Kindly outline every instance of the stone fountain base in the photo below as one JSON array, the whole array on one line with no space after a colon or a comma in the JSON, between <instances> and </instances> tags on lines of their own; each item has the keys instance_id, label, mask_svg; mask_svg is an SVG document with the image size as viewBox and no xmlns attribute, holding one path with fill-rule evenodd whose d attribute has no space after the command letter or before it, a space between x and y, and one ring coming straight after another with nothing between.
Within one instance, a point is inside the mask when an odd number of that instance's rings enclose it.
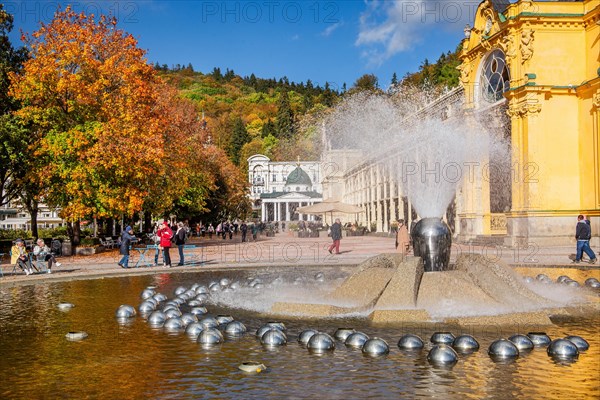
<instances>
[{"instance_id":1,"label":"stone fountain base","mask_svg":"<svg viewBox=\"0 0 600 400\"><path fill-rule=\"evenodd\" d=\"M406 257L396 254L382 254L366 261L359 266L358 270L325 298L309 303L275 303L270 311L275 314L325 318L350 315L367 315L374 323L409 323L440 322L465 326L475 326L516 325L524 328L551 325L550 315L568 314L571 307L581 311L597 312L600 304L598 297L586 295L585 288L576 302L567 308L534 292L524 283L522 278L509 267L499 262L493 262L480 255L468 254L460 255L453 271L424 273L421 259L417 257Z\"/></svg>"}]
</instances>

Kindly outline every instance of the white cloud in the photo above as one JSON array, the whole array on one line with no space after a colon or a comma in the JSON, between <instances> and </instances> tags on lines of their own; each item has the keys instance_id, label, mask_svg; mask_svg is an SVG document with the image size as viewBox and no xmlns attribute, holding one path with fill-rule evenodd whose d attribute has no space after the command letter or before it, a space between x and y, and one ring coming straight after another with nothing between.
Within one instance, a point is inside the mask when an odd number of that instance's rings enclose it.
<instances>
[{"instance_id":1,"label":"white cloud","mask_svg":"<svg viewBox=\"0 0 600 400\"><path fill-rule=\"evenodd\" d=\"M333 32L345 24L342 22L338 22L329 26L324 30L321 32L321 36L326 37L330 36Z\"/></svg>"},{"instance_id":2,"label":"white cloud","mask_svg":"<svg viewBox=\"0 0 600 400\"><path fill-rule=\"evenodd\" d=\"M367 9L360 15L358 36L354 45L364 48L362 55L367 58L369 66L378 66L396 54L410 50L420 43L424 32L431 29L444 30L449 28L462 30L464 24L473 20L473 16L479 0L471 0L452 1L444 0L397 0L395 1L374 1L366 3Z\"/></svg>"}]
</instances>

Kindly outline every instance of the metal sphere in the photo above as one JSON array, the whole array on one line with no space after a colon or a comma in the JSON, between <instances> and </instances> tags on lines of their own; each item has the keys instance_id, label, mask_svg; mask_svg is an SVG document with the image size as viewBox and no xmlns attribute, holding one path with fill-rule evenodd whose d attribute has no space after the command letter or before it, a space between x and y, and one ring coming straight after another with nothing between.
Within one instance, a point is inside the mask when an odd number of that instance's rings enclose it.
<instances>
[{"instance_id":1,"label":"metal sphere","mask_svg":"<svg viewBox=\"0 0 600 400\"><path fill-rule=\"evenodd\" d=\"M196 315L203 315L207 313L208 312L206 308L204 307L194 307L190 309L190 313Z\"/></svg>"},{"instance_id":2,"label":"metal sphere","mask_svg":"<svg viewBox=\"0 0 600 400\"><path fill-rule=\"evenodd\" d=\"M534 348L534 344L531 339L527 336L519 334L515 334L507 339L512 342L517 348L520 351L530 350Z\"/></svg>"},{"instance_id":3,"label":"metal sphere","mask_svg":"<svg viewBox=\"0 0 600 400\"><path fill-rule=\"evenodd\" d=\"M167 317L165 313L161 311L155 311L150 314L148 318L148 322L152 325L159 326L164 324L164 323L167 319Z\"/></svg>"},{"instance_id":4,"label":"metal sphere","mask_svg":"<svg viewBox=\"0 0 600 400\"><path fill-rule=\"evenodd\" d=\"M189 299L192 298L196 296L196 294L195 290L189 289L183 294Z\"/></svg>"},{"instance_id":5,"label":"metal sphere","mask_svg":"<svg viewBox=\"0 0 600 400\"><path fill-rule=\"evenodd\" d=\"M219 283L222 287L226 287L230 285L231 283L231 281L230 280L226 278L222 278Z\"/></svg>"},{"instance_id":6,"label":"metal sphere","mask_svg":"<svg viewBox=\"0 0 600 400\"><path fill-rule=\"evenodd\" d=\"M258 283L254 285L253 288L258 290L263 288L264 287L262 283Z\"/></svg>"},{"instance_id":7,"label":"metal sphere","mask_svg":"<svg viewBox=\"0 0 600 400\"><path fill-rule=\"evenodd\" d=\"M144 301L139 305L138 309L140 313L148 313L153 311L156 309L156 305L153 303L148 301Z\"/></svg>"},{"instance_id":8,"label":"metal sphere","mask_svg":"<svg viewBox=\"0 0 600 400\"><path fill-rule=\"evenodd\" d=\"M169 309L166 311L164 311L168 319L174 318L178 318L182 316L182 312L178 309Z\"/></svg>"},{"instance_id":9,"label":"metal sphere","mask_svg":"<svg viewBox=\"0 0 600 400\"><path fill-rule=\"evenodd\" d=\"M207 301L210 297L209 294L205 293L201 293L196 296L195 299L196 300L203 303Z\"/></svg>"},{"instance_id":10,"label":"metal sphere","mask_svg":"<svg viewBox=\"0 0 600 400\"><path fill-rule=\"evenodd\" d=\"M259 338L261 338L264 333L271 329L273 329L273 327L266 325L262 325L264 326L259 327L256 332L255 335Z\"/></svg>"},{"instance_id":11,"label":"metal sphere","mask_svg":"<svg viewBox=\"0 0 600 400\"><path fill-rule=\"evenodd\" d=\"M454 342L455 338L455 336L450 332L435 332L431 337L430 339L431 343L436 344L445 344L450 345Z\"/></svg>"},{"instance_id":12,"label":"metal sphere","mask_svg":"<svg viewBox=\"0 0 600 400\"><path fill-rule=\"evenodd\" d=\"M324 274L321 272L319 272L315 274L315 280L319 282L323 282L325 281Z\"/></svg>"},{"instance_id":13,"label":"metal sphere","mask_svg":"<svg viewBox=\"0 0 600 400\"><path fill-rule=\"evenodd\" d=\"M552 283L552 281L547 275L543 274L539 274L536 276L536 280L537 280L544 283Z\"/></svg>"},{"instance_id":14,"label":"metal sphere","mask_svg":"<svg viewBox=\"0 0 600 400\"><path fill-rule=\"evenodd\" d=\"M461 335L456 337L452 345L454 349L460 352L470 352L477 351L480 347L478 342L473 336L469 335Z\"/></svg>"},{"instance_id":15,"label":"metal sphere","mask_svg":"<svg viewBox=\"0 0 600 400\"><path fill-rule=\"evenodd\" d=\"M346 342L345 341L349 335L356 332L355 329L351 328L339 328L335 331L334 335L335 339L336 339L342 342Z\"/></svg>"},{"instance_id":16,"label":"metal sphere","mask_svg":"<svg viewBox=\"0 0 600 400\"><path fill-rule=\"evenodd\" d=\"M186 326L186 331L185 329L186 334L193 337L197 337L204 329L202 325L197 322L192 322Z\"/></svg>"},{"instance_id":17,"label":"metal sphere","mask_svg":"<svg viewBox=\"0 0 600 400\"><path fill-rule=\"evenodd\" d=\"M114 315L118 318L130 318L136 316L137 313L134 307L129 305L120 305L116 311Z\"/></svg>"},{"instance_id":18,"label":"metal sphere","mask_svg":"<svg viewBox=\"0 0 600 400\"><path fill-rule=\"evenodd\" d=\"M168 304L162 307L162 311L166 313L167 311L172 310L180 311L179 307L176 305L172 304Z\"/></svg>"},{"instance_id":19,"label":"metal sphere","mask_svg":"<svg viewBox=\"0 0 600 400\"><path fill-rule=\"evenodd\" d=\"M576 281L574 280L570 280L566 282L567 285L573 287L578 287L582 286Z\"/></svg>"},{"instance_id":20,"label":"metal sphere","mask_svg":"<svg viewBox=\"0 0 600 400\"><path fill-rule=\"evenodd\" d=\"M287 337L284 332L280 330L275 328L271 328L271 329L265 332L261 337L261 344L269 346L278 346L283 345L287 343Z\"/></svg>"},{"instance_id":21,"label":"metal sphere","mask_svg":"<svg viewBox=\"0 0 600 400\"><path fill-rule=\"evenodd\" d=\"M427 359L431 364L450 365L455 364L458 360L458 355L454 349L450 346L445 344L437 344L432 347L428 354Z\"/></svg>"},{"instance_id":22,"label":"metal sphere","mask_svg":"<svg viewBox=\"0 0 600 400\"><path fill-rule=\"evenodd\" d=\"M577 348L580 352L585 351L589 349L589 344L586 340L579 336L570 335L570 336L565 337L565 339L571 341Z\"/></svg>"},{"instance_id":23,"label":"metal sphere","mask_svg":"<svg viewBox=\"0 0 600 400\"><path fill-rule=\"evenodd\" d=\"M497 358L515 358L519 356L519 351L517 347L511 341L504 339L500 339L495 341L489 346L488 353L491 356Z\"/></svg>"},{"instance_id":24,"label":"metal sphere","mask_svg":"<svg viewBox=\"0 0 600 400\"><path fill-rule=\"evenodd\" d=\"M410 350L421 349L424 347L424 343L420 337L416 335L412 334L405 334L399 339L398 344L398 348L403 349Z\"/></svg>"},{"instance_id":25,"label":"metal sphere","mask_svg":"<svg viewBox=\"0 0 600 400\"><path fill-rule=\"evenodd\" d=\"M389 346L386 341L380 338L375 337L367 340L363 345L362 350L363 354L376 355L384 355L389 353Z\"/></svg>"},{"instance_id":26,"label":"metal sphere","mask_svg":"<svg viewBox=\"0 0 600 400\"><path fill-rule=\"evenodd\" d=\"M145 289L141 294L141 298L145 300L146 299L153 297L156 293L154 290L150 289Z\"/></svg>"},{"instance_id":27,"label":"metal sphere","mask_svg":"<svg viewBox=\"0 0 600 400\"><path fill-rule=\"evenodd\" d=\"M524 283L532 283L534 280L534 278L527 276L522 279L526 282Z\"/></svg>"},{"instance_id":28,"label":"metal sphere","mask_svg":"<svg viewBox=\"0 0 600 400\"><path fill-rule=\"evenodd\" d=\"M174 292L175 296L179 296L181 294L186 292L187 290L187 288L182 286L180 286L176 288Z\"/></svg>"},{"instance_id":29,"label":"metal sphere","mask_svg":"<svg viewBox=\"0 0 600 400\"><path fill-rule=\"evenodd\" d=\"M200 284L196 283L195 283L189 288L195 292L200 286Z\"/></svg>"},{"instance_id":30,"label":"metal sphere","mask_svg":"<svg viewBox=\"0 0 600 400\"><path fill-rule=\"evenodd\" d=\"M189 307L193 307L202 306L203 304L203 302L196 300L191 300L187 302L187 304Z\"/></svg>"},{"instance_id":31,"label":"metal sphere","mask_svg":"<svg viewBox=\"0 0 600 400\"><path fill-rule=\"evenodd\" d=\"M364 345L366 341L370 339L369 336L361 332L354 332L346 338L345 342L344 342L347 347L356 348L361 348L361 350Z\"/></svg>"},{"instance_id":32,"label":"metal sphere","mask_svg":"<svg viewBox=\"0 0 600 400\"><path fill-rule=\"evenodd\" d=\"M219 283L214 283L209 286L209 290L212 292L216 292L220 290L221 290L221 285L220 287Z\"/></svg>"},{"instance_id":33,"label":"metal sphere","mask_svg":"<svg viewBox=\"0 0 600 400\"><path fill-rule=\"evenodd\" d=\"M213 317L206 317L200 320L199 319L199 323L205 327L205 329L212 328L217 328L219 324L217 320Z\"/></svg>"},{"instance_id":34,"label":"metal sphere","mask_svg":"<svg viewBox=\"0 0 600 400\"><path fill-rule=\"evenodd\" d=\"M278 329L283 332L285 332L287 329L284 323L282 322L268 322L264 325L277 329Z\"/></svg>"},{"instance_id":35,"label":"metal sphere","mask_svg":"<svg viewBox=\"0 0 600 400\"><path fill-rule=\"evenodd\" d=\"M217 314L216 319L219 325L225 325L234 320L233 316L229 315L218 315Z\"/></svg>"},{"instance_id":36,"label":"metal sphere","mask_svg":"<svg viewBox=\"0 0 600 400\"><path fill-rule=\"evenodd\" d=\"M229 287L234 290L235 290L239 289L240 285L241 284L237 281L236 281L232 283L231 283Z\"/></svg>"},{"instance_id":37,"label":"metal sphere","mask_svg":"<svg viewBox=\"0 0 600 400\"><path fill-rule=\"evenodd\" d=\"M571 278L565 275L562 275L558 277L556 281L558 283L564 283L566 281L570 280Z\"/></svg>"},{"instance_id":38,"label":"metal sphere","mask_svg":"<svg viewBox=\"0 0 600 400\"><path fill-rule=\"evenodd\" d=\"M335 349L335 340L327 333L320 332L313 335L309 340L307 344L307 348L311 351L316 352L321 352L330 351Z\"/></svg>"},{"instance_id":39,"label":"metal sphere","mask_svg":"<svg viewBox=\"0 0 600 400\"><path fill-rule=\"evenodd\" d=\"M173 331L177 331L182 330L185 326L184 322L179 318L171 318L166 321L165 322L163 326L166 330Z\"/></svg>"},{"instance_id":40,"label":"metal sphere","mask_svg":"<svg viewBox=\"0 0 600 400\"><path fill-rule=\"evenodd\" d=\"M306 346L311 337L317 333L319 332L317 331L312 329L309 329L302 331L298 337L298 342Z\"/></svg>"},{"instance_id":41,"label":"metal sphere","mask_svg":"<svg viewBox=\"0 0 600 400\"><path fill-rule=\"evenodd\" d=\"M600 281L599 281L595 278L587 278L585 282L585 286L592 288L600 288Z\"/></svg>"},{"instance_id":42,"label":"metal sphere","mask_svg":"<svg viewBox=\"0 0 600 400\"><path fill-rule=\"evenodd\" d=\"M565 339L557 339L552 341L549 345L547 349L547 354L552 357L563 358L569 359L570 358L576 358L580 355L577 347L572 341Z\"/></svg>"},{"instance_id":43,"label":"metal sphere","mask_svg":"<svg viewBox=\"0 0 600 400\"><path fill-rule=\"evenodd\" d=\"M205 286L200 286L195 289L196 294L207 294L209 293L209 289Z\"/></svg>"},{"instance_id":44,"label":"metal sphere","mask_svg":"<svg viewBox=\"0 0 600 400\"><path fill-rule=\"evenodd\" d=\"M63 311L67 311L74 307L75 307L75 305L71 303L59 303L58 306L59 310Z\"/></svg>"},{"instance_id":45,"label":"metal sphere","mask_svg":"<svg viewBox=\"0 0 600 400\"><path fill-rule=\"evenodd\" d=\"M201 331L197 338L197 342L203 345L207 345L207 346L219 344L223 342L224 338L222 334L218 329L212 328L208 328Z\"/></svg>"},{"instance_id":46,"label":"metal sphere","mask_svg":"<svg viewBox=\"0 0 600 400\"><path fill-rule=\"evenodd\" d=\"M198 320L197 316L191 313L185 313L180 317L182 321L183 321L185 326L195 322L198 322Z\"/></svg>"},{"instance_id":47,"label":"metal sphere","mask_svg":"<svg viewBox=\"0 0 600 400\"><path fill-rule=\"evenodd\" d=\"M177 297L168 302L168 303L178 305L176 306L180 306L184 304L189 300L181 297Z\"/></svg>"},{"instance_id":48,"label":"metal sphere","mask_svg":"<svg viewBox=\"0 0 600 400\"><path fill-rule=\"evenodd\" d=\"M544 332L529 332L527 335L531 340L536 347L540 347L549 345L551 341L550 337Z\"/></svg>"},{"instance_id":49,"label":"metal sphere","mask_svg":"<svg viewBox=\"0 0 600 400\"><path fill-rule=\"evenodd\" d=\"M239 335L243 334L247 332L247 328L246 327L242 322L238 321L232 321L228 323L227 323L224 330L227 335Z\"/></svg>"},{"instance_id":50,"label":"metal sphere","mask_svg":"<svg viewBox=\"0 0 600 400\"><path fill-rule=\"evenodd\" d=\"M161 293L158 293L153 296L153 297L156 301L161 302L162 302L167 300L167 296Z\"/></svg>"},{"instance_id":51,"label":"metal sphere","mask_svg":"<svg viewBox=\"0 0 600 400\"><path fill-rule=\"evenodd\" d=\"M266 370L267 368L264 364L256 362L244 362L237 368L241 370L248 373L259 373Z\"/></svg>"}]
</instances>

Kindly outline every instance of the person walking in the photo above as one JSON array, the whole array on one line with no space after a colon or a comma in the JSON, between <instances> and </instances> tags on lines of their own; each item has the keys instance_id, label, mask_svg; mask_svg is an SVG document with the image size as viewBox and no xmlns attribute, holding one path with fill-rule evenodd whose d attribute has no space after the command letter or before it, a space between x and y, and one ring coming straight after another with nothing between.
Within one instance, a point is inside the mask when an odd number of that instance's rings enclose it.
<instances>
[{"instance_id":1,"label":"person walking","mask_svg":"<svg viewBox=\"0 0 600 400\"><path fill-rule=\"evenodd\" d=\"M159 227L157 234L160 239L160 247L163 252L163 266L169 268L171 267L171 261L169 252L171 245L171 240L173 236L173 232L169 227L166 219Z\"/></svg>"},{"instance_id":2,"label":"person walking","mask_svg":"<svg viewBox=\"0 0 600 400\"><path fill-rule=\"evenodd\" d=\"M590 225L585 221L585 217L582 215L578 215L578 221L576 227L576 232L575 236L577 241L576 258L573 262L578 264L581 260L584 252L588 255L590 259L590 263L595 263L597 259L595 254L588 244L591 238L591 229Z\"/></svg>"},{"instance_id":3,"label":"person walking","mask_svg":"<svg viewBox=\"0 0 600 400\"><path fill-rule=\"evenodd\" d=\"M121 235L120 254L124 257L119 261L118 265L123 268L129 268L128 266L130 246L132 241L135 237L131 226L127 226Z\"/></svg>"},{"instance_id":4,"label":"person walking","mask_svg":"<svg viewBox=\"0 0 600 400\"><path fill-rule=\"evenodd\" d=\"M340 254L340 250L339 250L341 238L342 238L342 228L340 218L336 219L334 224L331 226L330 230L330 234L333 241L332 245L330 246L328 250L330 254L334 254L332 252L335 248L335 254Z\"/></svg>"},{"instance_id":5,"label":"person walking","mask_svg":"<svg viewBox=\"0 0 600 400\"><path fill-rule=\"evenodd\" d=\"M246 237L248 229L248 227L245 221L242 221L241 226L240 224L241 240L242 242L246 242Z\"/></svg>"},{"instance_id":6,"label":"person walking","mask_svg":"<svg viewBox=\"0 0 600 400\"><path fill-rule=\"evenodd\" d=\"M408 252L410 244L410 240L407 227L406 226L403 219L398 220L398 225L396 237L396 244L395 242L397 252L405 256Z\"/></svg>"},{"instance_id":7,"label":"person walking","mask_svg":"<svg viewBox=\"0 0 600 400\"><path fill-rule=\"evenodd\" d=\"M175 234L175 244L177 245L179 253L179 262L178 266L183 266L184 264L184 251L183 251L185 243L186 237L186 231L183 223L179 222L177 225L178 228Z\"/></svg>"},{"instance_id":8,"label":"person walking","mask_svg":"<svg viewBox=\"0 0 600 400\"><path fill-rule=\"evenodd\" d=\"M51 275L51 269L53 265L60 267L62 263L57 262L55 257L52 253L50 249L45 243L43 239L39 238L36 243L36 245L33 250L33 254L35 255L38 262L47 262L48 267L46 272Z\"/></svg>"}]
</instances>

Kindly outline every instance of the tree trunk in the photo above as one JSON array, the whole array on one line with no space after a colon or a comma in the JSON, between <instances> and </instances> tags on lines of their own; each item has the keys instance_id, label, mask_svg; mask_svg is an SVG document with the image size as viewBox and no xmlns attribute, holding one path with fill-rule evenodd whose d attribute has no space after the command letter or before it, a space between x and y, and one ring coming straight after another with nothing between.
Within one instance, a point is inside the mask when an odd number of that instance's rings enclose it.
<instances>
[{"instance_id":1,"label":"tree trunk","mask_svg":"<svg viewBox=\"0 0 600 400\"><path fill-rule=\"evenodd\" d=\"M152 231L152 216L151 212L147 211L145 211L144 214L144 224L145 232L147 233L151 233Z\"/></svg>"},{"instance_id":2,"label":"tree trunk","mask_svg":"<svg viewBox=\"0 0 600 400\"><path fill-rule=\"evenodd\" d=\"M94 222L93 237L96 238L98 237L98 221L97 217L94 217Z\"/></svg>"},{"instance_id":3,"label":"tree trunk","mask_svg":"<svg viewBox=\"0 0 600 400\"><path fill-rule=\"evenodd\" d=\"M81 231L80 220L78 220L73 223L72 228L73 235L72 240L73 246L76 246L80 244L81 235Z\"/></svg>"},{"instance_id":4,"label":"tree trunk","mask_svg":"<svg viewBox=\"0 0 600 400\"><path fill-rule=\"evenodd\" d=\"M35 239L39 238L38 237L38 233L37 218L39 209L39 205L37 201L33 200L27 204L26 203L26 208L30 214L31 220L31 225L32 237Z\"/></svg>"}]
</instances>

